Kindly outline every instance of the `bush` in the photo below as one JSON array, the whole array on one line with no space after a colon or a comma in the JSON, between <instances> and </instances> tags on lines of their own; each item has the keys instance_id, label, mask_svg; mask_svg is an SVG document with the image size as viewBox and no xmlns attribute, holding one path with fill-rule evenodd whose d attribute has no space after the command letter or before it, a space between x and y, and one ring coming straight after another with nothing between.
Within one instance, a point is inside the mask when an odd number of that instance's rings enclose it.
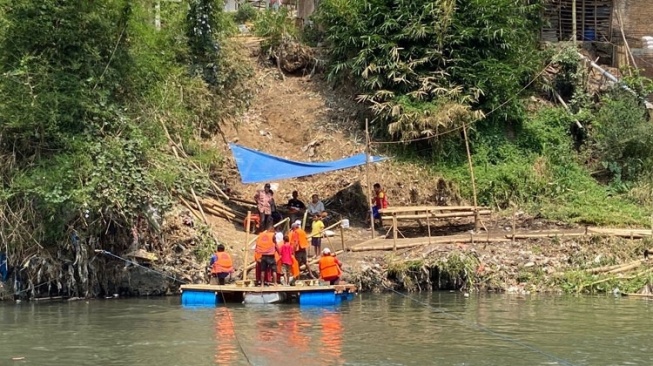
<instances>
[{"instance_id":1,"label":"bush","mask_svg":"<svg viewBox=\"0 0 653 366\"><path fill-rule=\"evenodd\" d=\"M520 100L514 96L541 65L541 58L537 46L537 32L540 6L538 2L506 0L455 0L439 1L425 0L394 2L379 0L323 0L314 19L324 31L328 54L330 58L329 77L332 81L349 79L353 81L362 93L359 100L369 105L388 133L399 139L408 139L427 136L455 127L465 120L474 120L482 116L481 112L503 106L490 117L495 121L520 121L524 114Z\"/></svg>"},{"instance_id":2,"label":"bush","mask_svg":"<svg viewBox=\"0 0 653 366\"><path fill-rule=\"evenodd\" d=\"M594 146L597 152L603 168L609 171L615 181L631 181L636 179L643 173L653 169L653 126L648 119L648 113L640 101L631 95L620 91L615 91L610 95L602 98L601 105L597 112L596 117L592 125Z\"/></svg>"},{"instance_id":3,"label":"bush","mask_svg":"<svg viewBox=\"0 0 653 366\"><path fill-rule=\"evenodd\" d=\"M256 19L258 11L249 3L245 3L239 7L235 15L234 16L234 20L239 24L243 24L249 21L252 21Z\"/></svg>"},{"instance_id":4,"label":"bush","mask_svg":"<svg viewBox=\"0 0 653 366\"><path fill-rule=\"evenodd\" d=\"M254 34L265 39L261 44L262 50L266 52L272 52L281 45L282 41L286 39L297 39L298 34L298 30L289 14L289 10L284 7L277 11L273 10L267 10L258 16L254 25Z\"/></svg>"}]
</instances>

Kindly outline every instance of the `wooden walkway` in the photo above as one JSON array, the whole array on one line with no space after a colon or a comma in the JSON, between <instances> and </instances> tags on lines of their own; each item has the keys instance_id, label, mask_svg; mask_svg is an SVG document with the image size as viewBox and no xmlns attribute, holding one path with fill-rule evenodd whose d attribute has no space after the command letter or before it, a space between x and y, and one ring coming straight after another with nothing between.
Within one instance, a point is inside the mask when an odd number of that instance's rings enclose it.
<instances>
[{"instance_id":1,"label":"wooden walkway","mask_svg":"<svg viewBox=\"0 0 653 366\"><path fill-rule=\"evenodd\" d=\"M192 284L185 284L180 287L182 291L194 291L222 293L278 293L283 292L294 293L305 292L326 291L324 292L333 291L337 293L348 292L356 292L356 286L352 284L334 285L297 286L239 286L231 284L227 285Z\"/></svg>"},{"instance_id":2,"label":"wooden walkway","mask_svg":"<svg viewBox=\"0 0 653 366\"><path fill-rule=\"evenodd\" d=\"M509 242L513 240L524 240L533 239L552 238L556 237L561 238L580 237L589 235L600 236L614 236L629 239L640 239L653 237L653 231L646 229L623 229L590 227L585 229L581 228L575 229L553 230L526 231L522 230L513 233L497 232L492 233L485 232L474 234L469 233L450 235L426 237L406 238L389 239L385 236L364 241L355 245L348 246L352 252L363 251L386 250L391 250L402 249L432 244L475 243L493 243Z\"/></svg>"}]
</instances>

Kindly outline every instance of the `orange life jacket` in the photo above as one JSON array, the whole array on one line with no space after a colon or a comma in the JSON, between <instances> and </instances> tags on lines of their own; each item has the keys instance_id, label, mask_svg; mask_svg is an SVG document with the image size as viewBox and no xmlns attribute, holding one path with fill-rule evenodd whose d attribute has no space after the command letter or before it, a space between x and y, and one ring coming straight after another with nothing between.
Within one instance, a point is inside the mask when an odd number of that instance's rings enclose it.
<instances>
[{"instance_id":1,"label":"orange life jacket","mask_svg":"<svg viewBox=\"0 0 653 366\"><path fill-rule=\"evenodd\" d=\"M330 278L338 277L342 274L339 266L335 257L328 255L329 256L324 256L320 259L319 264L320 277L323 279Z\"/></svg>"},{"instance_id":2,"label":"orange life jacket","mask_svg":"<svg viewBox=\"0 0 653 366\"><path fill-rule=\"evenodd\" d=\"M223 252L216 252L216 259L212 266L211 271L212 274L225 273L229 273L233 272L233 264L231 256L227 253Z\"/></svg>"},{"instance_id":3,"label":"orange life jacket","mask_svg":"<svg viewBox=\"0 0 653 366\"><path fill-rule=\"evenodd\" d=\"M276 250L274 240L275 232L266 231L261 233L257 239L256 244L255 253L258 253L262 255L271 255L275 254Z\"/></svg>"},{"instance_id":4,"label":"orange life jacket","mask_svg":"<svg viewBox=\"0 0 653 366\"><path fill-rule=\"evenodd\" d=\"M293 247L295 251L308 248L308 241L306 232L302 228L298 228L290 231L290 242Z\"/></svg>"}]
</instances>

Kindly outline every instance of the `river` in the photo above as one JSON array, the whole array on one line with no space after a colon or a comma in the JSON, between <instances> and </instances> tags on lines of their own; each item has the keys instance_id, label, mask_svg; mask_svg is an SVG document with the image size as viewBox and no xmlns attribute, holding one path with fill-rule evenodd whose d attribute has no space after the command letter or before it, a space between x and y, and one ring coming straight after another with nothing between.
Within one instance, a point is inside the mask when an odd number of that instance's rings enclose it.
<instances>
[{"instance_id":1,"label":"river","mask_svg":"<svg viewBox=\"0 0 653 366\"><path fill-rule=\"evenodd\" d=\"M302 308L291 305L270 305L264 306L234 305L211 308L183 308L178 298L101 300L60 303L0 303L0 365L215 365L445 365L653 365L652 303L641 299L597 297L489 295L473 295L467 298L459 293L442 292L422 295L381 295L361 294L354 300L335 308Z\"/></svg>"}]
</instances>

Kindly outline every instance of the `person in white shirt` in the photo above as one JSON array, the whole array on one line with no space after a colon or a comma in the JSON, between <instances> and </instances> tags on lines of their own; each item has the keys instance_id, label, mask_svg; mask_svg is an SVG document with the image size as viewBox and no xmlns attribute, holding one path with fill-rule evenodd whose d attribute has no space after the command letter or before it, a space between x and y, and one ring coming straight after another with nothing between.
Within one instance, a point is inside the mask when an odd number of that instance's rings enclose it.
<instances>
[{"instance_id":1,"label":"person in white shirt","mask_svg":"<svg viewBox=\"0 0 653 366\"><path fill-rule=\"evenodd\" d=\"M324 203L319 200L318 194L313 194L311 198L311 202L308 203L306 210L308 214L307 215L310 219L316 215L321 216L322 220L326 224L325 220L328 215L325 209ZM310 222L306 222L306 228L310 228L311 224Z\"/></svg>"}]
</instances>

